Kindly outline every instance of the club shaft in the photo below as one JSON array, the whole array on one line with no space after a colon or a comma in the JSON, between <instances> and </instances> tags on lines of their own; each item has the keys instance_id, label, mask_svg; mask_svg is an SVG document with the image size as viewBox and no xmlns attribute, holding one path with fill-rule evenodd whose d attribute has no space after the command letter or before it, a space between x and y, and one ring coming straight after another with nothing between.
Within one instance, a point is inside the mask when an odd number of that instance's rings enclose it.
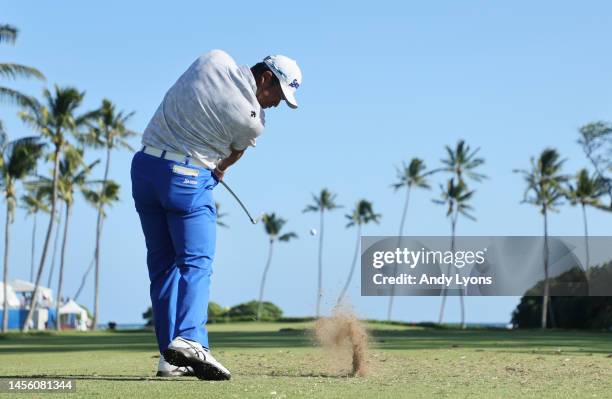
<instances>
[{"instance_id":1,"label":"club shaft","mask_svg":"<svg viewBox=\"0 0 612 399\"><path fill-rule=\"evenodd\" d=\"M222 180L220 180L220 182L236 200L245 212L253 224L256 224L256 222L251 215L245 206L239 198L227 184Z\"/></svg>"}]
</instances>

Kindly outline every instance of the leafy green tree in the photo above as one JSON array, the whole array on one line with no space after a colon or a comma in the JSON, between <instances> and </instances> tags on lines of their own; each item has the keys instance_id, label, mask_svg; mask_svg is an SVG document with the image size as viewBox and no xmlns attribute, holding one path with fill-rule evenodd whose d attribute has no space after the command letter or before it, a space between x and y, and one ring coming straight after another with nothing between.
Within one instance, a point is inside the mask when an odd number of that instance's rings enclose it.
<instances>
[{"instance_id":1,"label":"leafy green tree","mask_svg":"<svg viewBox=\"0 0 612 399\"><path fill-rule=\"evenodd\" d=\"M35 256L36 248L37 216L39 212L48 213L49 211L48 200L47 202L48 197L44 191L39 187L31 187L26 184L27 193L21 197L22 208L24 208L26 212L26 216L33 215L33 223L31 243L31 254L30 277L31 282L34 278Z\"/></svg>"},{"instance_id":2,"label":"leafy green tree","mask_svg":"<svg viewBox=\"0 0 612 399\"><path fill-rule=\"evenodd\" d=\"M435 170L427 172L425 164L423 160L415 157L410 162L407 166L404 162L401 169L397 168L397 182L391 185L395 192L403 188L406 188L406 193L398 235L398 248L401 247L401 238L403 235L404 229L411 191L412 187L429 189L430 187L427 181L427 176L437 171ZM392 316L392 312L395 294L395 285L392 285L391 294L389 300L387 316L387 320L390 321ZM397 275L397 263L394 267L394 275Z\"/></svg>"},{"instance_id":3,"label":"leafy green tree","mask_svg":"<svg viewBox=\"0 0 612 399\"><path fill-rule=\"evenodd\" d=\"M450 219L451 225L451 252L455 252L456 225L460 214L471 220L477 220L470 213L473 209L469 202L475 192L469 190L465 182L461 180L456 183L454 177L448 180L446 187L440 184L441 196L441 200L434 200L434 202L447 207L447 211L446 216ZM442 302L438 322L440 325L443 321L446 299L447 298L445 286L442 293ZM465 329L465 310L462 300L461 313L461 326ZM451 266L449 264L446 275L450 275Z\"/></svg>"},{"instance_id":4,"label":"leafy green tree","mask_svg":"<svg viewBox=\"0 0 612 399\"><path fill-rule=\"evenodd\" d=\"M8 282L10 239L10 226L14 219L14 213L17 201L16 186L17 181L23 178L34 170L38 159L43 151L44 144L40 142L38 137L28 137L15 140L9 142L6 133L0 130L0 184L6 203L5 244L3 279L4 282L3 287L3 309L2 332L8 331L8 316L9 312L7 286Z\"/></svg>"},{"instance_id":5,"label":"leafy green tree","mask_svg":"<svg viewBox=\"0 0 612 399\"><path fill-rule=\"evenodd\" d=\"M225 316L227 310L217 303L213 301L209 301L207 309L208 320L209 322L213 322L217 321L221 319Z\"/></svg>"},{"instance_id":6,"label":"leafy green tree","mask_svg":"<svg viewBox=\"0 0 612 399\"><path fill-rule=\"evenodd\" d=\"M612 296L589 296L589 293L607 293L612 283L612 262L606 262L599 265L594 265L586 271L576 266L555 277L550 279L552 309L553 314L549 314L548 318L555 321L555 328L582 329L608 329L612 323ZM541 294L544 282L540 281L527 291L513 312L511 321L515 328L536 328L541 324L542 302Z\"/></svg>"},{"instance_id":7,"label":"leafy green tree","mask_svg":"<svg viewBox=\"0 0 612 399\"><path fill-rule=\"evenodd\" d=\"M44 76L40 71L35 68L19 64L11 63L0 63L0 77L9 79L26 78L34 78L44 80ZM36 106L37 100L18 91L4 86L0 86L0 102L11 103L31 107ZM18 35L18 29L13 26L5 24L0 24L0 43L14 44ZM2 126L0 122L0 127Z\"/></svg>"},{"instance_id":8,"label":"leafy green tree","mask_svg":"<svg viewBox=\"0 0 612 399\"><path fill-rule=\"evenodd\" d=\"M96 210L101 211L101 221L99 225L101 230L103 221L106 217L105 208L112 206L113 203L119 200L120 185L110 179L109 179L105 181L91 182L99 187L96 189L87 188L83 189L83 194L87 202L91 204ZM99 317L99 274L100 268L95 268L95 282L96 287L94 297L94 312L92 326L92 330L96 330ZM100 235L96 234L96 241L94 258L99 260L101 247L100 246Z\"/></svg>"},{"instance_id":9,"label":"leafy green tree","mask_svg":"<svg viewBox=\"0 0 612 399\"><path fill-rule=\"evenodd\" d=\"M22 328L22 332L27 332L36 308L40 282L43 272L57 208L59 169L60 158L68 142L68 134L77 134L77 130L87 122L87 114L79 117L75 114L83 99L85 92L80 92L76 89L71 87L61 88L57 85L53 94L49 90L45 90L43 94L47 105L35 105L20 113L21 119L40 132L43 138L49 141L53 147L50 157L53 164L53 186L51 196L51 208L49 221L35 283L35 287L32 298L32 302Z\"/></svg>"},{"instance_id":10,"label":"leafy green tree","mask_svg":"<svg viewBox=\"0 0 612 399\"><path fill-rule=\"evenodd\" d=\"M262 218L265 231L269 238L269 251L267 260L262 277L260 288L257 315L257 320L261 320L263 301L264 289L268 271L271 263L274 243L277 241L282 242L287 242L292 239L297 238L297 234L293 232L285 233L281 235L280 233L286 222L286 220L276 216L274 212L270 214L264 214Z\"/></svg>"},{"instance_id":11,"label":"leafy green tree","mask_svg":"<svg viewBox=\"0 0 612 399\"><path fill-rule=\"evenodd\" d=\"M584 153L591 163L595 170L596 175L603 183L605 187L605 192L608 194L610 202L607 210L612 209L612 178L609 177L612 172L612 124L601 121L585 124L579 130L580 137L578 141L582 148Z\"/></svg>"},{"instance_id":12,"label":"leafy green tree","mask_svg":"<svg viewBox=\"0 0 612 399\"><path fill-rule=\"evenodd\" d=\"M318 197L313 194L312 196L313 204L307 205L303 212L318 212L320 220L319 233L318 267L318 286L317 291L316 314L317 319L320 315L320 306L323 294L323 276L322 272L323 268L322 255L323 249L324 227L324 215L325 211L330 211L342 207L335 203L336 195L325 188L323 188Z\"/></svg>"},{"instance_id":13,"label":"leafy green tree","mask_svg":"<svg viewBox=\"0 0 612 399\"><path fill-rule=\"evenodd\" d=\"M548 235L548 216L549 212L558 212L556 207L561 204L565 194L563 184L567 182L568 177L560 173L565 160L560 160L560 155L555 149L547 148L540 155L537 160L532 157L530 170L521 169L513 171L522 174L527 185L522 203L535 205L539 210L543 217L544 223L544 247L543 251L544 255L543 263L544 273L544 290L541 319L541 328L547 328L547 314L549 306L549 258Z\"/></svg>"},{"instance_id":14,"label":"leafy green tree","mask_svg":"<svg viewBox=\"0 0 612 399\"><path fill-rule=\"evenodd\" d=\"M372 203L362 198L356 205L355 208L351 214L346 214L345 216L349 221L346 226L348 228L353 226L357 226L357 235L356 246L352 263L346 282L338 298L337 303L341 303L345 296L353 276L359 250L362 226L367 224L373 222L378 224L381 217L381 215L374 212Z\"/></svg>"},{"instance_id":15,"label":"leafy green tree","mask_svg":"<svg viewBox=\"0 0 612 399\"><path fill-rule=\"evenodd\" d=\"M576 174L573 185L570 181L566 193L566 197L572 205L580 204L582 212L584 229L586 256L586 268L590 267L590 259L588 226L587 221L586 207L590 206L602 208L600 198L605 194L607 189L605 179L601 177L596 173L591 177L587 169L583 168Z\"/></svg>"},{"instance_id":16,"label":"leafy green tree","mask_svg":"<svg viewBox=\"0 0 612 399\"><path fill-rule=\"evenodd\" d=\"M133 116L134 112L126 113L123 111L117 111L115 106L109 99L104 99L100 108L90 114L89 130L85 135L81 136L81 140L86 144L95 148L102 148L106 150L106 155L105 168L103 180L100 186L99 199L103 193L109 180L109 174L112 151L118 148L124 148L134 151L127 140L137 135L137 133L128 129L126 125L129 119ZM101 240L103 221L103 208L97 208L98 212L96 226L95 284L94 293L94 329L99 313L99 286L100 264L100 255L99 244Z\"/></svg>"}]
</instances>

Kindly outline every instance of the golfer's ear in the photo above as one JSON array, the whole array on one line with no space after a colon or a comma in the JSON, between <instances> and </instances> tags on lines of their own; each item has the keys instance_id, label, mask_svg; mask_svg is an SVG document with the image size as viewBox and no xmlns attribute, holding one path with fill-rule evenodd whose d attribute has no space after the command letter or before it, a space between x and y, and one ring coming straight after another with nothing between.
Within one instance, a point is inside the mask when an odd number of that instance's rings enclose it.
<instances>
[{"instance_id":1,"label":"golfer's ear","mask_svg":"<svg viewBox=\"0 0 612 399\"><path fill-rule=\"evenodd\" d=\"M265 80L265 82L268 82L268 86L272 81L274 76L272 72L268 70L269 71L265 71L261 76L262 79L266 79ZM263 80L262 81L263 84Z\"/></svg>"}]
</instances>

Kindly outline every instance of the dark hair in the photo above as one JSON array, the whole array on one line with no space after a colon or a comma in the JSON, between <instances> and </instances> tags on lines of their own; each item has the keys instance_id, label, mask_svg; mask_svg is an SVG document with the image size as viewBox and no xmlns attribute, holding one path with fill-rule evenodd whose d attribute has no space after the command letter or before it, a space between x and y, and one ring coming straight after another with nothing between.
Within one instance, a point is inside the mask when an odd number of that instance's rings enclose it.
<instances>
[{"instance_id":1,"label":"dark hair","mask_svg":"<svg viewBox=\"0 0 612 399\"><path fill-rule=\"evenodd\" d=\"M272 72L272 76L273 80L276 84L280 84L277 77L276 76L269 68L264 62L259 62L251 67L251 72L252 72L255 79L257 81L261 75L267 71L268 71Z\"/></svg>"}]
</instances>

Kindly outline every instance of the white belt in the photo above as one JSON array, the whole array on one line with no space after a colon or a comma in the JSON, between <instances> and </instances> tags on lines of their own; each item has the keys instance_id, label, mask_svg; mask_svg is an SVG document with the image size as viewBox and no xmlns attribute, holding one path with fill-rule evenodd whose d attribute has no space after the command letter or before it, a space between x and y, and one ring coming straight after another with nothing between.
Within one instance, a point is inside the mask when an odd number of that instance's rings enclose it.
<instances>
[{"instance_id":1,"label":"white belt","mask_svg":"<svg viewBox=\"0 0 612 399\"><path fill-rule=\"evenodd\" d=\"M190 156L163 150L147 145L143 147L142 152L160 158L177 162L183 163L189 165L194 165L202 167L208 169L212 169L206 165L202 162Z\"/></svg>"}]
</instances>

